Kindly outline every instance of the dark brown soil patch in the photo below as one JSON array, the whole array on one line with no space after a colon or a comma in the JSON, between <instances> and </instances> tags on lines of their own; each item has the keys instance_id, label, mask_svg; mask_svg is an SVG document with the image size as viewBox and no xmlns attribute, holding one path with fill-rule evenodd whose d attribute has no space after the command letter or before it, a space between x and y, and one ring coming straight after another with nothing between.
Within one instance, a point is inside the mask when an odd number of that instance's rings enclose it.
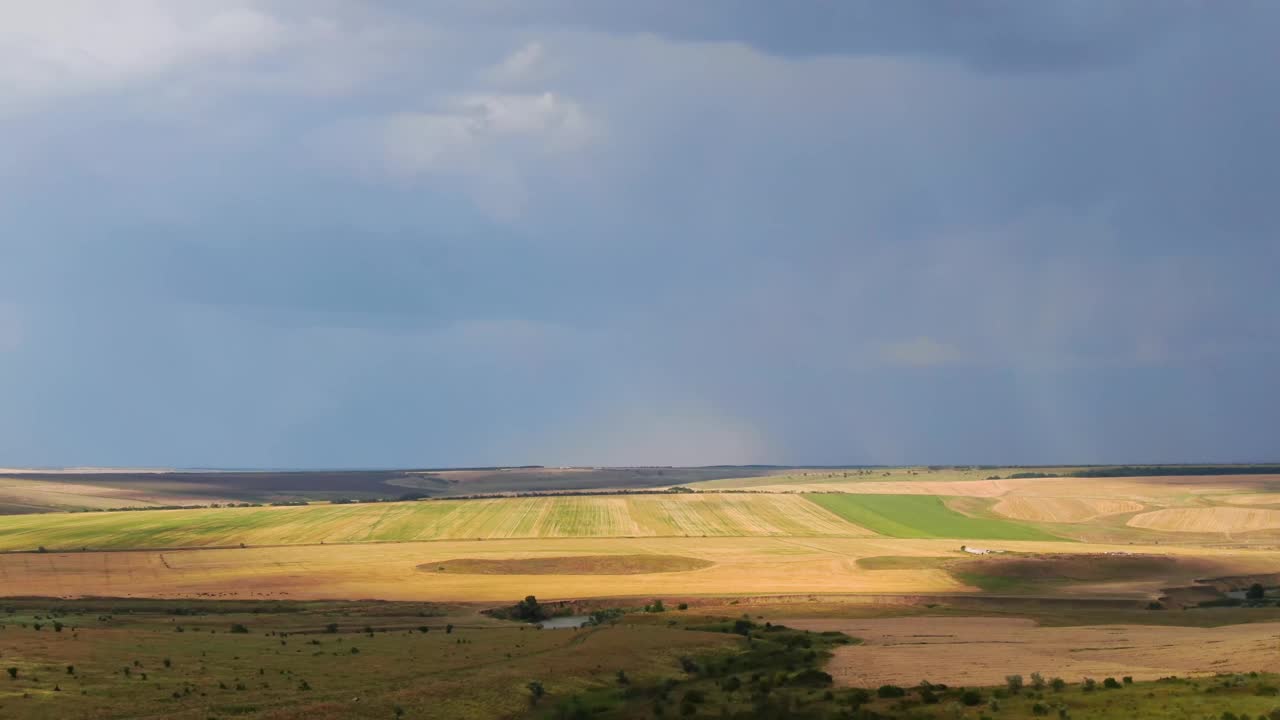
<instances>
[{"instance_id":1,"label":"dark brown soil patch","mask_svg":"<svg viewBox=\"0 0 1280 720\"><path fill-rule=\"evenodd\" d=\"M1208 559L1155 555L1062 554L1029 556L991 557L962 561L953 566L952 570L984 576L1030 581L1045 580L1062 580L1082 582L1107 582L1191 578L1223 570L1223 566Z\"/></svg>"}]
</instances>

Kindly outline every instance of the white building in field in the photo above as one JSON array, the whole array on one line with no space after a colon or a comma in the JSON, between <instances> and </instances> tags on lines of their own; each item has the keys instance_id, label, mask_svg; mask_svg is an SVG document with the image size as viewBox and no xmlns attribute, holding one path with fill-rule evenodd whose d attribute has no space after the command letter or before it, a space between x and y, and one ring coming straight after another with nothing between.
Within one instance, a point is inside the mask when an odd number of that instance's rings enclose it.
<instances>
[{"instance_id":1,"label":"white building in field","mask_svg":"<svg viewBox=\"0 0 1280 720\"><path fill-rule=\"evenodd\" d=\"M976 555L999 554L1005 552L1005 551L966 546L961 546L961 550L967 553Z\"/></svg>"}]
</instances>

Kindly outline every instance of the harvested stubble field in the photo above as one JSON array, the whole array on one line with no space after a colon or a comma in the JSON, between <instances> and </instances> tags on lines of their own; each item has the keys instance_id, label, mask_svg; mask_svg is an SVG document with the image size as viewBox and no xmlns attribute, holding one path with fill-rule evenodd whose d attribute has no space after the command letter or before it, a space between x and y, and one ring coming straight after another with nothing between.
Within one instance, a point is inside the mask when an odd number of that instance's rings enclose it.
<instances>
[{"instance_id":1,"label":"harvested stubble field","mask_svg":"<svg viewBox=\"0 0 1280 720\"><path fill-rule=\"evenodd\" d=\"M1141 514L1129 519L1128 526L1165 532L1208 533L1218 533L1229 534L1280 529L1280 510L1248 507L1181 507L1163 509Z\"/></svg>"},{"instance_id":2,"label":"harvested stubble field","mask_svg":"<svg viewBox=\"0 0 1280 720\"><path fill-rule=\"evenodd\" d=\"M96 509L158 506L191 503L225 503L235 501L235 495L219 494L218 488L197 483L153 483L144 488L79 482L60 481L56 475L47 479L0 477L0 507L8 508L6 512L47 512L53 510Z\"/></svg>"},{"instance_id":3,"label":"harvested stubble field","mask_svg":"<svg viewBox=\"0 0 1280 720\"><path fill-rule=\"evenodd\" d=\"M1233 495L1219 496L1211 499L1233 505L1271 505L1280 506L1280 493L1273 493L1264 493Z\"/></svg>"},{"instance_id":4,"label":"harvested stubble field","mask_svg":"<svg viewBox=\"0 0 1280 720\"><path fill-rule=\"evenodd\" d=\"M902 566L884 569L860 565L859 559L885 556L966 559L953 540L868 538L603 538L465 541L186 550L0 554L0 589L13 594L64 597L100 596L325 599L360 598L449 601L508 601L531 593L547 599L611 596L709 596L814 593L967 593L979 590L939 565ZM593 569L581 560L585 556L633 556L638 555L689 558L705 568L637 574L475 574L448 571L451 561L573 560L576 572ZM1280 566L1280 551L1017 541L1001 541L1001 546L1012 551L1058 555L1128 551L1214 560L1214 575L1249 574ZM1143 600L1159 589L1148 578L1135 585L1130 577L1117 577L1112 587L1100 587L1097 593ZM616 561L601 560L600 567L607 568Z\"/></svg>"},{"instance_id":5,"label":"harvested stubble field","mask_svg":"<svg viewBox=\"0 0 1280 720\"><path fill-rule=\"evenodd\" d=\"M1175 499L1201 496L1267 492L1280 486L1280 475L1157 476L1089 478L1058 477L989 479L976 471L894 471L881 475L847 476L835 473L719 480L691 485L693 489L748 489L760 492L811 492L865 494L924 495L994 498L1021 496L1057 498L1066 497L1098 497L1160 503Z\"/></svg>"},{"instance_id":6,"label":"harvested stubble field","mask_svg":"<svg viewBox=\"0 0 1280 720\"><path fill-rule=\"evenodd\" d=\"M839 648L827 670L843 684L869 688L885 684L913 686L924 680L952 685L1000 685L1008 675L1041 672L1045 677L1060 676L1077 683L1081 677L1131 676L1137 680L1151 680L1173 675L1198 675L1253 671L1274 666L1280 654L1280 623L1261 623L1210 628L1140 625L1111 625L1043 628L1030 619L978 617L916 617L904 618L834 619L781 619L788 626L818 631L836 630L861 638L864 644Z\"/></svg>"},{"instance_id":7,"label":"harvested stubble field","mask_svg":"<svg viewBox=\"0 0 1280 720\"><path fill-rule=\"evenodd\" d=\"M1144 506L1136 501L1110 498L1072 497L1037 497L1016 496L1005 498L996 503L992 508L995 513L1013 519L1037 522L1070 523L1085 523L1105 516L1136 512L1142 510Z\"/></svg>"}]
</instances>

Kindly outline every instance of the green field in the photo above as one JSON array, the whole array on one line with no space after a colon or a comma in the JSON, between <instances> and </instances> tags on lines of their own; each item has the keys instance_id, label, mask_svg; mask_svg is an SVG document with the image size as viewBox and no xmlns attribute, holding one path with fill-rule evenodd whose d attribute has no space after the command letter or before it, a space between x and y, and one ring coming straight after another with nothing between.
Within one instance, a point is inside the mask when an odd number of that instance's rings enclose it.
<instances>
[{"instance_id":1,"label":"green field","mask_svg":"<svg viewBox=\"0 0 1280 720\"><path fill-rule=\"evenodd\" d=\"M797 495L709 494L675 494L509 498L354 504L46 514L0 517L0 550L59 550L200 547L404 541L520 538L630 537L865 536L869 533Z\"/></svg>"},{"instance_id":2,"label":"green field","mask_svg":"<svg viewBox=\"0 0 1280 720\"><path fill-rule=\"evenodd\" d=\"M1004 520L969 517L949 509L940 497L927 495L867 495L845 494L812 494L804 496L850 522L886 536L902 538L941 538L1019 540L1059 540L1060 538L1028 525Z\"/></svg>"}]
</instances>

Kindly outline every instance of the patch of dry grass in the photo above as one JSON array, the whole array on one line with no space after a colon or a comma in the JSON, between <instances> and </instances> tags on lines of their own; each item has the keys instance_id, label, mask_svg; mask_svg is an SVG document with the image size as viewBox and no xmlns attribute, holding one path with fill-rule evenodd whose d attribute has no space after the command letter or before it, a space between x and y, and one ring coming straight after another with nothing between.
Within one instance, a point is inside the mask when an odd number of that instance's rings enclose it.
<instances>
[{"instance_id":1,"label":"patch of dry grass","mask_svg":"<svg viewBox=\"0 0 1280 720\"><path fill-rule=\"evenodd\" d=\"M1001 685L1007 675L1040 672L1046 677L1060 676L1077 683L1081 677L1130 676L1142 681L1173 675L1209 675L1221 672L1248 672L1272 666L1280 639L1280 623L1238 625L1213 628L1131 625L1042 627L1027 619L970 617L911 617L854 619L780 619L784 625L817 631L836 630L861 638L864 644L839 648L827 669L842 684L864 687L892 684L911 686L925 680L952 685Z\"/></svg>"}]
</instances>

